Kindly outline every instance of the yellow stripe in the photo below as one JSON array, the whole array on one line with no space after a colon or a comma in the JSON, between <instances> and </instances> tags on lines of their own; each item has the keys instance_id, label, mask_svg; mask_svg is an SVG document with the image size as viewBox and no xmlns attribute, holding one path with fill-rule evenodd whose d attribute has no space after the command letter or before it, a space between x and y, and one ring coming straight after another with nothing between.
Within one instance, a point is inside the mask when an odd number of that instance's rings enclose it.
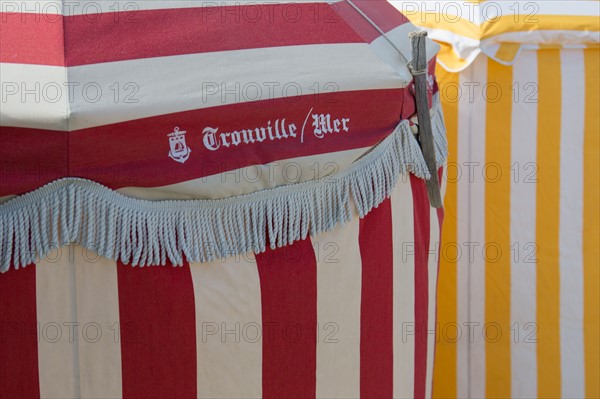
<instances>
[{"instance_id":1,"label":"yellow stripe","mask_svg":"<svg viewBox=\"0 0 600 399\"><path fill-rule=\"evenodd\" d=\"M488 80L486 125L485 220L485 242L483 250L486 257L485 284L485 308L486 356L486 397L491 398L506 398L511 396L511 375L510 296L510 201L511 125L512 103L511 89L513 77L512 67L504 66L490 59L488 65Z\"/></svg>"},{"instance_id":2,"label":"yellow stripe","mask_svg":"<svg viewBox=\"0 0 600 399\"><path fill-rule=\"evenodd\" d=\"M517 55L521 47L521 44L515 43L502 43L496 53L494 58L503 62L508 63L513 62Z\"/></svg>"},{"instance_id":3,"label":"yellow stripe","mask_svg":"<svg viewBox=\"0 0 600 399\"><path fill-rule=\"evenodd\" d=\"M589 43L591 44L586 44L585 47L587 49L596 49L596 50L600 49L600 44L594 43Z\"/></svg>"},{"instance_id":4,"label":"yellow stripe","mask_svg":"<svg viewBox=\"0 0 600 399\"><path fill-rule=\"evenodd\" d=\"M538 47L539 50L560 50L564 47L563 46L562 44L548 44L542 43L544 44L539 44Z\"/></svg>"},{"instance_id":5,"label":"yellow stripe","mask_svg":"<svg viewBox=\"0 0 600 399\"><path fill-rule=\"evenodd\" d=\"M537 281L537 298L538 346L537 350L538 370L538 396L542 398L561 397L559 315L560 305L559 254L560 161L561 109L561 62L559 50L540 50L538 55L539 92L538 117L538 172L536 216L536 237L538 248Z\"/></svg>"},{"instance_id":6,"label":"yellow stripe","mask_svg":"<svg viewBox=\"0 0 600 399\"><path fill-rule=\"evenodd\" d=\"M583 247L584 269L584 330L586 398L600 398L600 347L599 343L600 331L600 322L599 318L600 310L600 255L598 241L600 234L600 217L598 205L600 201L598 183L600 179L600 153L600 122L598 112L600 105L600 52L596 50L586 50L585 55L585 73L586 95L584 157L584 206Z\"/></svg>"},{"instance_id":7,"label":"yellow stripe","mask_svg":"<svg viewBox=\"0 0 600 399\"><path fill-rule=\"evenodd\" d=\"M519 15L518 18L522 18L521 23L515 23L515 15L508 15L486 22L481 25L481 31L480 36L482 40L505 33L512 32L525 32L549 30L558 31L556 30L573 31L593 31L595 32L600 30L600 24L598 16L576 16L554 15L536 15L532 17L532 22L528 23L525 21L526 15Z\"/></svg>"},{"instance_id":8,"label":"yellow stripe","mask_svg":"<svg viewBox=\"0 0 600 399\"><path fill-rule=\"evenodd\" d=\"M456 384L457 378L456 364L457 360L457 352L455 330L451 326L457 322L457 280L456 265L457 255L456 251L457 235L457 178L458 102L458 74L448 72L438 65L436 72L440 89L449 146L448 173L445 203L438 285L438 292L437 319L440 326L440 337L437 344L435 354L433 398L454 398L457 394Z\"/></svg>"}]
</instances>

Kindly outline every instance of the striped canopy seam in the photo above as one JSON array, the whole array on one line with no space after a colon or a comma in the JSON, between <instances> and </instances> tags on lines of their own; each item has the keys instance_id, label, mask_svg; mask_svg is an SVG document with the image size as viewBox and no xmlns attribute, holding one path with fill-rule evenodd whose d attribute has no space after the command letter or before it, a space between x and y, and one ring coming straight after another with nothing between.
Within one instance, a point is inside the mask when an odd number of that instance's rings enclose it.
<instances>
[{"instance_id":1,"label":"striped canopy seam","mask_svg":"<svg viewBox=\"0 0 600 399\"><path fill-rule=\"evenodd\" d=\"M34 263L38 257L43 257L55 249L71 243L77 243L103 257L135 266L149 266L171 264L181 266L185 260L192 262L204 262L250 252L265 253L267 244L274 249L329 231L351 219L353 202L361 219L389 197L400 176L411 173L422 179L429 179L430 175L418 143L407 120L403 120L390 135L345 170L313 181L283 186L244 195L217 200L152 201L130 198L92 181L78 178L61 179L0 205L0 272L6 272L12 263L15 269ZM436 158L440 168L448 155L442 114L438 110L433 116Z\"/></svg>"}]
</instances>

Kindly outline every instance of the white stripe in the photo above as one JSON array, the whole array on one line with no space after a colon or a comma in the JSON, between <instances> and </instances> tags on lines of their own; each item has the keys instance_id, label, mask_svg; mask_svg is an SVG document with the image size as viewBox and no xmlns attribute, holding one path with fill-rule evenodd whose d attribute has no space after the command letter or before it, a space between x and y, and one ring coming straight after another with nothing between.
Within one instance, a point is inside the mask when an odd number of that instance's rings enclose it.
<instances>
[{"instance_id":1,"label":"white stripe","mask_svg":"<svg viewBox=\"0 0 600 399\"><path fill-rule=\"evenodd\" d=\"M361 296L362 266L358 239L359 233L359 219L356 212L350 222L331 231L311 238L317 260L317 311L318 331L316 367L316 398L352 398L360 396L360 362Z\"/></svg>"},{"instance_id":2,"label":"white stripe","mask_svg":"<svg viewBox=\"0 0 600 399\"><path fill-rule=\"evenodd\" d=\"M391 196L393 236L393 259L394 264L393 283L393 307L394 311L393 326L393 349L394 353L393 370L394 379L393 398L414 398L415 348L415 261L413 196L409 177L402 175Z\"/></svg>"},{"instance_id":3,"label":"white stripe","mask_svg":"<svg viewBox=\"0 0 600 399\"><path fill-rule=\"evenodd\" d=\"M255 165L188 181L160 187L127 187L116 190L129 197L152 200L220 199L241 195L285 185L315 180L346 169L355 161L368 151L370 147L282 160L263 165ZM211 165L206 165L209 172Z\"/></svg>"},{"instance_id":4,"label":"white stripe","mask_svg":"<svg viewBox=\"0 0 600 399\"><path fill-rule=\"evenodd\" d=\"M402 88L404 79L377 56L370 44L325 44L266 48L150 58L70 67L59 76L46 77L47 72L55 74L61 68L44 66L32 67L19 64L1 64L3 82L15 82L18 86L24 80L33 88L36 82L56 81L63 89L60 100L69 103L68 129L75 130L166 114L231 104L274 99L300 95L351 91ZM66 108L50 104L47 96L41 96L39 102L31 95L24 102L19 95L10 95L2 108L2 125L61 130L66 130ZM65 72L72 91L71 96L65 85ZM255 66L249 74L248 64Z\"/></svg>"},{"instance_id":5,"label":"white stripe","mask_svg":"<svg viewBox=\"0 0 600 399\"><path fill-rule=\"evenodd\" d=\"M522 1L494 1L490 0L479 3L471 1L440 0L432 1L410 2L398 0L389 0L396 8L416 23L426 23L425 18L437 15L436 21L448 23L456 23L459 18L477 25L497 23L497 17L514 17L515 24L522 23L535 24L539 15L578 16L598 16L598 6L596 0L584 1L532 1L528 2Z\"/></svg>"},{"instance_id":6,"label":"white stripe","mask_svg":"<svg viewBox=\"0 0 600 399\"><path fill-rule=\"evenodd\" d=\"M451 58L450 56L451 65L447 65L443 61L449 57L447 56L442 56L438 58L438 63L445 69L450 72L460 72L462 71L472 64L472 63L481 52L480 43L479 39L474 39L462 36L453 32L441 29L422 28L427 31L430 38L439 42L457 44L451 48L454 54ZM459 65L453 65L457 62L454 58L459 58L461 61Z\"/></svg>"},{"instance_id":7,"label":"white stripe","mask_svg":"<svg viewBox=\"0 0 600 399\"><path fill-rule=\"evenodd\" d=\"M583 52L578 50L562 50L561 54L562 82L561 143L560 170L560 220L559 253L560 275L560 334L561 354L562 396L566 398L585 398L584 369L583 316L583 260L582 256L583 244L582 240L583 222L583 162L584 118L585 106L584 102L585 84L583 76L585 76Z\"/></svg>"},{"instance_id":8,"label":"white stripe","mask_svg":"<svg viewBox=\"0 0 600 399\"><path fill-rule=\"evenodd\" d=\"M67 130L68 106L68 88L65 68L56 66L28 65L20 64L0 63L0 88L0 126L16 126L62 130Z\"/></svg>"},{"instance_id":9,"label":"white stripe","mask_svg":"<svg viewBox=\"0 0 600 399\"><path fill-rule=\"evenodd\" d=\"M148 10L192 8L234 6L240 6L243 1L225 0L154 0L150 1L140 0L120 0L108 1L86 0L73 1L65 0L46 0L26 1L0 0L0 11L10 13L39 13L50 16L61 14L66 16L81 15L86 15L94 22L93 15L100 13L125 12ZM334 3L341 0L253 0L248 3L252 5L259 4L273 5L282 4L288 4L292 6L297 3ZM227 14L227 18L234 20L234 18L247 18L255 21L256 15L250 12L246 13L240 10L238 14ZM106 18L113 18L109 14ZM224 23L226 17L223 13ZM291 16L293 11L289 10Z\"/></svg>"},{"instance_id":10,"label":"white stripe","mask_svg":"<svg viewBox=\"0 0 600 399\"><path fill-rule=\"evenodd\" d=\"M537 135L537 125L538 105L535 97L526 97L538 88L537 65L537 52L525 50L514 65L513 72L514 90L511 94L518 94L518 98L513 101L512 111L511 148L512 159L510 228L511 246L511 326L513 337L511 348L511 395L515 398L537 398L537 348L535 335L537 315L536 310L536 227Z\"/></svg>"},{"instance_id":11,"label":"white stripe","mask_svg":"<svg viewBox=\"0 0 600 399\"><path fill-rule=\"evenodd\" d=\"M481 42L482 46L487 47L491 43L508 43L506 42L516 43L533 44L531 43L549 44L568 45L590 43L596 43L600 42L600 32L589 30L576 31L578 30L533 30L525 32L506 32L494 36Z\"/></svg>"},{"instance_id":12,"label":"white stripe","mask_svg":"<svg viewBox=\"0 0 600 399\"><path fill-rule=\"evenodd\" d=\"M485 263L482 248L485 237L485 183L482 172L485 162L486 146L485 142L486 122L486 103L479 91L475 101L468 109L469 115L472 120L469 133L470 137L470 155L468 159L477 165L474 170L473 182L470 186L470 234L469 239L474 249L474 262L469 264L470 284L470 322L479 323L476 327L470 354L471 378L471 387L470 392L473 397L485 397L486 376L485 343L483 329L485 322ZM481 57L473 64L473 82L487 82L487 71L488 61L485 57ZM468 247L465 242L465 250L467 258L471 255ZM468 170L464 170L469 175ZM479 246L474 246L480 242Z\"/></svg>"},{"instance_id":13,"label":"white stripe","mask_svg":"<svg viewBox=\"0 0 600 399\"><path fill-rule=\"evenodd\" d=\"M426 398L432 398L432 390L434 359L436 341L439 337L435 334L441 334L437 327L437 306L436 302L437 294L438 272L440 249L440 228L437 208L430 208L430 238L428 268L428 290L429 294L428 303L428 328L427 335L428 339L427 348L426 391Z\"/></svg>"},{"instance_id":14,"label":"white stripe","mask_svg":"<svg viewBox=\"0 0 600 399\"><path fill-rule=\"evenodd\" d=\"M373 41L371 45L376 53L391 67L399 74L401 79L404 80L404 85L408 85L412 81L413 77L406 67L406 63L402 60L398 53L386 39L385 37L381 36ZM401 50L402 54L406 60L412 60L412 49L410 40L408 38L409 33L419 30L412 23L405 23L386 33L387 38L393 42L397 48ZM426 40L426 53L429 61L439 52L440 46L432 40Z\"/></svg>"},{"instance_id":15,"label":"white stripe","mask_svg":"<svg viewBox=\"0 0 600 399\"><path fill-rule=\"evenodd\" d=\"M262 396L262 332L261 295L259 277L254 255L247 254L207 263L191 263L190 267L194 288L196 314L197 390L199 398L257 398Z\"/></svg>"},{"instance_id":16,"label":"white stripe","mask_svg":"<svg viewBox=\"0 0 600 399\"><path fill-rule=\"evenodd\" d=\"M121 359L118 293L116 263L98 256L76 245L70 245L54 251L36 265L37 316L39 325L38 359L41 397L56 398L82 397L87 398L110 397L122 397Z\"/></svg>"},{"instance_id":17,"label":"white stripe","mask_svg":"<svg viewBox=\"0 0 600 399\"><path fill-rule=\"evenodd\" d=\"M515 23L519 22L531 24L537 22L537 16L543 15L576 16L598 16L598 4L596 0L580 1L582 0L571 0L567 2L561 1L534 1L528 2L496 1L489 0L479 4L478 7L480 11L481 21L493 24L496 18L500 16L515 17Z\"/></svg>"},{"instance_id":18,"label":"white stripe","mask_svg":"<svg viewBox=\"0 0 600 399\"><path fill-rule=\"evenodd\" d=\"M100 257L94 253L79 246L74 246L74 262L76 266L76 284L77 318L79 323L79 364L81 372L80 378L82 398L116 398L122 396L120 329L117 265L114 261Z\"/></svg>"},{"instance_id":19,"label":"white stripe","mask_svg":"<svg viewBox=\"0 0 600 399\"><path fill-rule=\"evenodd\" d=\"M76 297L75 266L69 259L73 247L69 246L52 251L49 255L36 264L36 305L38 326L38 359L40 396L44 398L74 398L80 396L79 371L77 364L79 360L78 349L78 342L74 340L73 336L69 337L71 323L77 322Z\"/></svg>"},{"instance_id":20,"label":"white stripe","mask_svg":"<svg viewBox=\"0 0 600 399\"><path fill-rule=\"evenodd\" d=\"M458 130L458 161L462 174L458 182L457 218L458 222L458 244L461 251L460 258L457 264L457 304L458 323L462 330L462 335L458 342L457 357L458 397L485 397L485 344L482 331L485 321L485 264L482 254L482 243L485 237L485 182L482 175L485 157L486 104L482 97L481 87L487 82L487 57L478 57L468 72L460 74L459 85L462 91L459 101ZM478 83L472 96L468 85L472 83Z\"/></svg>"},{"instance_id":21,"label":"white stripe","mask_svg":"<svg viewBox=\"0 0 600 399\"><path fill-rule=\"evenodd\" d=\"M465 81L470 82L472 69L459 73L458 85L459 89L459 98L463 101L458 104L457 151L457 177L456 181L457 187L457 243L445 243L445 245L457 245L457 260L456 264L457 282L456 292L457 296L457 323L459 327L460 334L457 338L457 362L456 366L457 384L457 395L460 399L469 397L470 364L469 355L469 338L464 323L469 321L469 269L468 256L465 256L465 250L464 243L469 241L469 222L470 218L469 203L469 177L466 173L465 162L469 161L469 128L470 116L468 112L469 104L465 98L463 90Z\"/></svg>"}]
</instances>

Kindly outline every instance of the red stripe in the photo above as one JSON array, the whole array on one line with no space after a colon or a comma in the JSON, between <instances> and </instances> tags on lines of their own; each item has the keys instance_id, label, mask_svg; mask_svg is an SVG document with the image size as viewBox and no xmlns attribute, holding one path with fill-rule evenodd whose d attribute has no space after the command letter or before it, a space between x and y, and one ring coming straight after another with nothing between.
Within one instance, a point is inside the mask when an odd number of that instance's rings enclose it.
<instances>
[{"instance_id":1,"label":"red stripe","mask_svg":"<svg viewBox=\"0 0 600 399\"><path fill-rule=\"evenodd\" d=\"M414 388L414 397L418 399L425 397L426 389L428 322L428 303L429 299L428 280L428 265L430 234L430 206L425 181L410 175L413 196L415 255L415 365Z\"/></svg>"},{"instance_id":2,"label":"red stripe","mask_svg":"<svg viewBox=\"0 0 600 399\"><path fill-rule=\"evenodd\" d=\"M263 334L263 398L314 398L316 394L317 284L316 278L316 260L310 238L289 246L257 255L257 261L261 287Z\"/></svg>"},{"instance_id":3,"label":"red stripe","mask_svg":"<svg viewBox=\"0 0 600 399\"><path fill-rule=\"evenodd\" d=\"M373 40L380 35L354 10L346 3L334 6L321 3L247 5L151 10L70 16L38 14L1 13L1 34L3 38L0 54L0 62L72 66L146 58L246 49L284 46L335 43L360 43ZM361 1L361 8L368 11L386 30L408 21L390 5L385 8L384 1ZM66 38L63 51L63 24Z\"/></svg>"},{"instance_id":4,"label":"red stripe","mask_svg":"<svg viewBox=\"0 0 600 399\"><path fill-rule=\"evenodd\" d=\"M436 73L437 57L434 57L429 61L428 66L429 69L428 73L433 79L433 86L428 86L428 105L430 109L433 107L433 97L439 90L439 89L436 77Z\"/></svg>"},{"instance_id":5,"label":"red stripe","mask_svg":"<svg viewBox=\"0 0 600 399\"><path fill-rule=\"evenodd\" d=\"M309 95L250 103L243 103L153 117L76 131L62 135L69 138L69 175L96 181L114 189L129 186L149 187L167 185L199 178L253 165L265 164L279 160L372 146L391 133L397 125L402 107L403 89L396 89ZM266 126L284 118L287 126L293 123L297 128L296 137L259 143L222 146L218 151L210 151L203 144L203 130L207 127L219 128L219 134ZM0 151L7 154L12 163L22 168L31 161L32 154L61 153L55 146L65 146L68 142L43 139L43 134L51 132L20 128L0 127L0 139L20 143L16 152L12 146L3 146ZM333 119L350 118L349 132L331 133L322 138L315 137L311 114L330 114ZM170 148L168 135L176 126L186 133L186 142L193 152L185 164L177 163L168 156ZM11 182L9 191L3 195L21 193L19 172L5 177ZM306 118L309 117L302 144L300 134Z\"/></svg>"},{"instance_id":6,"label":"red stripe","mask_svg":"<svg viewBox=\"0 0 600 399\"><path fill-rule=\"evenodd\" d=\"M283 98L250 103L241 103L199 110L163 115L69 132L0 126L0 196L22 194L59 178L71 176L91 179L114 189L130 186L148 187L168 185L217 174L252 165L258 165L285 159L372 146L391 133L399 121L400 114L405 119L414 113L414 100L408 89L387 89L343 92ZM270 141L221 149L213 152L206 149L202 143L204 127L219 127L219 133L259 127L285 117L287 124L294 123L300 131L310 109L315 114L330 114L333 119L347 117L351 119L349 132L334 134L318 140L309 119L303 144L297 143L299 136L292 140ZM177 163L168 157L169 149L168 135L177 126L186 131L186 143L193 151L185 165ZM98 151L98 144L102 144L102 151Z\"/></svg>"},{"instance_id":7,"label":"red stripe","mask_svg":"<svg viewBox=\"0 0 600 399\"><path fill-rule=\"evenodd\" d=\"M38 188L52 181L68 175L67 166L68 156L67 152L68 138L68 133L62 132L0 127L0 197L13 194L21 194Z\"/></svg>"},{"instance_id":8,"label":"red stripe","mask_svg":"<svg viewBox=\"0 0 600 399\"><path fill-rule=\"evenodd\" d=\"M123 398L190 398L197 397L195 309L193 287L189 264L185 263L184 267L160 266L141 268L118 263L118 278L121 342Z\"/></svg>"},{"instance_id":9,"label":"red stripe","mask_svg":"<svg viewBox=\"0 0 600 399\"><path fill-rule=\"evenodd\" d=\"M405 16L386 0L353 0L354 4L359 8L382 30L387 33L397 27L409 22L408 18Z\"/></svg>"},{"instance_id":10,"label":"red stripe","mask_svg":"<svg viewBox=\"0 0 600 399\"><path fill-rule=\"evenodd\" d=\"M354 0L354 4L362 11L382 30L386 33L397 27L410 21L386 0ZM341 18L345 20L366 42L370 43L381 36L377 29L372 26L367 20L348 3L344 1L339 3L334 3L333 6L337 11Z\"/></svg>"},{"instance_id":11,"label":"red stripe","mask_svg":"<svg viewBox=\"0 0 600 399\"><path fill-rule=\"evenodd\" d=\"M36 282L35 265L30 265L23 269L9 271L0 276L0 398L40 398L38 371L36 293Z\"/></svg>"},{"instance_id":12,"label":"red stripe","mask_svg":"<svg viewBox=\"0 0 600 399\"><path fill-rule=\"evenodd\" d=\"M359 242L362 264L361 317L360 368L360 392L361 398L391 398L393 394L393 259L392 216L391 203L389 198L360 221Z\"/></svg>"},{"instance_id":13,"label":"red stripe","mask_svg":"<svg viewBox=\"0 0 600 399\"><path fill-rule=\"evenodd\" d=\"M0 62L7 63L16 63L50 65L60 66L65 65L65 57L63 33L63 16L55 15L23 13L0 13L0 55Z\"/></svg>"}]
</instances>

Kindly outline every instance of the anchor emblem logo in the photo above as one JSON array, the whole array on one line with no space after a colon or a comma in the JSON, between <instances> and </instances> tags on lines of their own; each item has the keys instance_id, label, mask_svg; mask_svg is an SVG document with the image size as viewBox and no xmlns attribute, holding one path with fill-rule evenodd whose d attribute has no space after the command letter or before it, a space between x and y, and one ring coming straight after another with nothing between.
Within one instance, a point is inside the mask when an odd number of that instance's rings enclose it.
<instances>
[{"instance_id":1,"label":"anchor emblem logo","mask_svg":"<svg viewBox=\"0 0 600 399\"><path fill-rule=\"evenodd\" d=\"M170 147L169 157L170 157L177 162L181 163L185 163L188 159L191 153L191 149L187 145L185 139L186 131L180 131L177 126L172 133L168 134Z\"/></svg>"}]
</instances>

